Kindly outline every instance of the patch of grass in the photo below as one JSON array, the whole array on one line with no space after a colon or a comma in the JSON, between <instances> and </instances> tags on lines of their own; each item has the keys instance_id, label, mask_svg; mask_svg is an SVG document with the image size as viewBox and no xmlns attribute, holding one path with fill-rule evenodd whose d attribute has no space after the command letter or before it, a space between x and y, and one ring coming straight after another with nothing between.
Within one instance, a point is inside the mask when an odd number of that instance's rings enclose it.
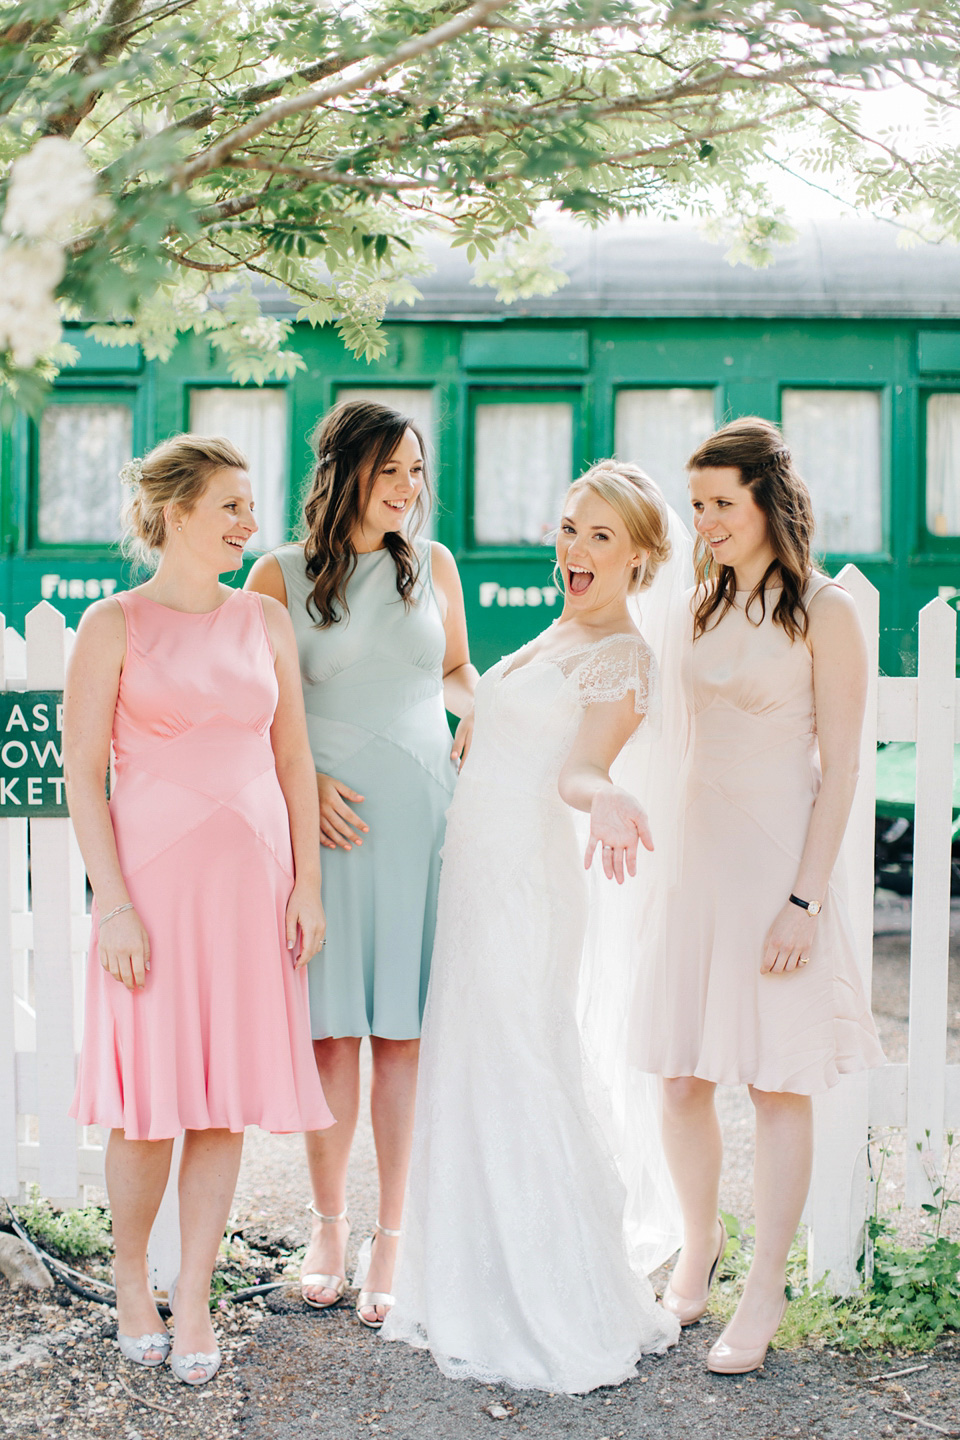
<instances>
[{"instance_id":1,"label":"patch of grass","mask_svg":"<svg viewBox=\"0 0 960 1440\"><path fill-rule=\"evenodd\" d=\"M66 1261L108 1256L112 1249L110 1211L94 1206L56 1211L47 1200L39 1199L39 1187L31 1186L29 1202L17 1210L18 1219L37 1246Z\"/></svg>"},{"instance_id":2,"label":"patch of grass","mask_svg":"<svg viewBox=\"0 0 960 1440\"><path fill-rule=\"evenodd\" d=\"M798 1239L791 1250L787 1270L790 1305L773 1344L776 1349L815 1344L846 1350L890 1350L920 1352L930 1349L946 1330L960 1330L960 1244L941 1235L943 1216L948 1207L957 1203L942 1185L935 1188L935 1205L926 1206L933 1228L918 1247L902 1245L891 1222L873 1215L866 1226L872 1250L871 1275L859 1292L842 1298L829 1294L824 1279L812 1286L807 1282L805 1246ZM750 1226L743 1232L735 1217L724 1214L729 1239L711 1298L710 1311L725 1324L733 1316L752 1257L752 1247L746 1242L753 1232ZM948 1167L953 1155L953 1136L949 1136Z\"/></svg>"}]
</instances>

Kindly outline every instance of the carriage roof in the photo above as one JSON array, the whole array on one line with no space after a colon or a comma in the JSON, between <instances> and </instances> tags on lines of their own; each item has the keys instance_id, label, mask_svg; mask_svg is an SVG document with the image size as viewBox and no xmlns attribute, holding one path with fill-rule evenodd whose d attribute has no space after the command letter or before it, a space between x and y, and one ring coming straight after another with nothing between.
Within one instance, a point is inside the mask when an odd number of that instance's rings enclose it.
<instances>
[{"instance_id":1,"label":"carriage roof","mask_svg":"<svg viewBox=\"0 0 960 1440\"><path fill-rule=\"evenodd\" d=\"M462 249L453 250L437 239L426 246L436 270L415 282L423 297L414 307L390 306L386 318L419 321L491 321L508 318L635 317L783 317L960 318L960 246L950 241L903 244L904 229L879 220L852 218L804 222L794 243L775 246L773 263L761 270L725 259L728 244L711 242L694 223L634 219L610 222L592 231L570 220L555 219L544 229L565 254L560 263L570 281L552 295L505 304L498 302L492 289L471 284L473 270ZM297 308L273 293L266 301L273 312L294 313Z\"/></svg>"}]
</instances>

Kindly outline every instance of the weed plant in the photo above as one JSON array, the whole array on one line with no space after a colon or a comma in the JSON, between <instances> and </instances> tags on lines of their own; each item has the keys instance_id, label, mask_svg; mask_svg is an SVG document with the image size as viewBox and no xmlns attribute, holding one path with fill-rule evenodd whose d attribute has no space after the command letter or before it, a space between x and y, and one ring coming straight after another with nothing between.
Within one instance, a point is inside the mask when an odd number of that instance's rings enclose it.
<instances>
[{"instance_id":1,"label":"weed plant","mask_svg":"<svg viewBox=\"0 0 960 1440\"><path fill-rule=\"evenodd\" d=\"M17 1209L18 1219L36 1245L66 1262L108 1256L112 1248L110 1212L97 1206L57 1211L47 1200L39 1198L39 1186L30 1186L28 1203Z\"/></svg>"},{"instance_id":2,"label":"weed plant","mask_svg":"<svg viewBox=\"0 0 960 1440\"><path fill-rule=\"evenodd\" d=\"M947 1212L960 1203L947 1184L958 1146L950 1133L942 1179L934 1179L931 1201L922 1207L930 1226L917 1247L899 1241L894 1223L875 1212L866 1225L867 1248L859 1266L865 1282L858 1293L840 1298L829 1293L825 1279L811 1286L807 1281L805 1245L798 1240L792 1248L787 1267L789 1307L773 1344L778 1349L816 1343L843 1350L890 1349L915 1352L930 1349L946 1330L960 1330L960 1244L942 1234ZM734 1312L752 1256L752 1226L743 1231L735 1217L724 1214L729 1239L712 1298L711 1312L725 1324ZM874 1178L874 1193L879 1196L879 1182L888 1149L880 1144L881 1165Z\"/></svg>"}]
</instances>

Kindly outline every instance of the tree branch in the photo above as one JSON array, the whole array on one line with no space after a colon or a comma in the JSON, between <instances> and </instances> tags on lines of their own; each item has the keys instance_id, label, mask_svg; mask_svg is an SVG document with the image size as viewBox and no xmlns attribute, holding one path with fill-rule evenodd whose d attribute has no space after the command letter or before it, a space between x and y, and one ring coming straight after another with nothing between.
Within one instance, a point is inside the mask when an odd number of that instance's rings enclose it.
<instances>
[{"instance_id":1,"label":"tree branch","mask_svg":"<svg viewBox=\"0 0 960 1440\"><path fill-rule=\"evenodd\" d=\"M168 131L199 130L209 124L219 115L241 106L261 103L282 94L289 84L300 82L311 85L339 72L358 58L341 52L279 76L272 80L255 83L221 101L213 102L197 109L168 127ZM456 15L467 8L472 0L451 0L438 8Z\"/></svg>"},{"instance_id":2,"label":"tree branch","mask_svg":"<svg viewBox=\"0 0 960 1440\"><path fill-rule=\"evenodd\" d=\"M288 98L233 131L174 173L174 182L185 186L224 163L234 152L280 121L354 92L385 76L403 64L480 26L487 16L509 4L511 0L478 0L464 14L400 45L391 55L374 62L333 84L309 90L305 93Z\"/></svg>"},{"instance_id":3,"label":"tree branch","mask_svg":"<svg viewBox=\"0 0 960 1440\"><path fill-rule=\"evenodd\" d=\"M76 55L70 67L70 74L90 77L103 66L103 62L125 46L134 28L133 24L142 9L143 0L105 0L105 5L94 27L88 45ZM64 107L47 118L40 130L42 134L70 137L95 106L103 90L92 88L79 104Z\"/></svg>"}]
</instances>

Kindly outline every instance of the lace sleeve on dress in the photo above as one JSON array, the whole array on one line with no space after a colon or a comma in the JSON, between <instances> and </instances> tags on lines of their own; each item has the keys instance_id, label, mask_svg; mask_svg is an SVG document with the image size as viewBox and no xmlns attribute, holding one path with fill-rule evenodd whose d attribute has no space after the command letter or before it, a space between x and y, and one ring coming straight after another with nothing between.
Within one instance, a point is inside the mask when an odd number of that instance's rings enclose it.
<instances>
[{"instance_id":1,"label":"lace sleeve on dress","mask_svg":"<svg viewBox=\"0 0 960 1440\"><path fill-rule=\"evenodd\" d=\"M620 701L628 692L633 691L635 713L646 717L656 710L658 701L658 675L655 657L646 642L640 636L623 635L610 637L609 641L596 647L576 668L580 704L585 707L594 704Z\"/></svg>"}]
</instances>

